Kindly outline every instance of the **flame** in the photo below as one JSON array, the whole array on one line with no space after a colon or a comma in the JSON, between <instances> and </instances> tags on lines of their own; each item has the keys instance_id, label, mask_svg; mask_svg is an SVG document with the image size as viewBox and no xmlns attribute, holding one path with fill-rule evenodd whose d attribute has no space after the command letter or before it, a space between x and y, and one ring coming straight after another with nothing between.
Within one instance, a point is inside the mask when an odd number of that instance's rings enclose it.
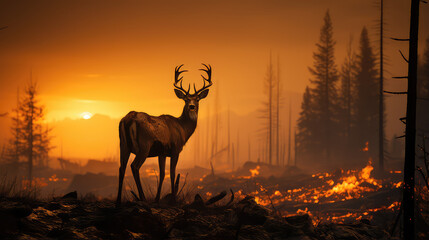
<instances>
[{"instance_id":1,"label":"flame","mask_svg":"<svg viewBox=\"0 0 429 240\"><path fill-rule=\"evenodd\" d=\"M369 143L367 140L365 143L365 147L361 149L363 152L368 152L369 150Z\"/></svg>"},{"instance_id":2,"label":"flame","mask_svg":"<svg viewBox=\"0 0 429 240\"><path fill-rule=\"evenodd\" d=\"M33 177L32 181L31 182L31 187L37 187L35 188L46 187L48 184L45 178ZM23 180L22 181L22 189L25 190L30 189L30 181L26 179L25 179Z\"/></svg>"},{"instance_id":3,"label":"flame","mask_svg":"<svg viewBox=\"0 0 429 240\"><path fill-rule=\"evenodd\" d=\"M266 185L253 181L254 187L249 189L249 186L242 185L248 190L240 189L234 194L239 200L248 195L254 196L255 202L263 206L282 206L282 204L288 206L298 206L306 204L324 204L345 201L352 199L358 199L364 197L367 193L375 192L382 188L399 188L403 186L403 182L383 182L372 177L371 174L374 169L370 158L366 166L360 169L352 170L343 170L330 173L325 172L313 174L311 179L308 184L298 188L283 189L279 189L279 185ZM363 218L370 220L373 218L373 213L380 211L398 211L400 202L387 202L386 206L370 209L354 209L350 212L319 212L315 210L317 214L312 219L314 224L318 224L322 221L330 221L340 223L350 220L359 220ZM280 210L282 216L289 216L299 214L308 214L312 216L316 213L312 213L303 206L295 212L288 212L284 210ZM258 175L261 167L257 166L253 169L248 169L252 176L231 176L237 179L250 179ZM213 193L205 191L206 197L211 197Z\"/></svg>"},{"instance_id":4,"label":"flame","mask_svg":"<svg viewBox=\"0 0 429 240\"><path fill-rule=\"evenodd\" d=\"M259 171L260 167L258 164L255 169L249 169L250 174L251 172L251 177L255 177L255 176L259 175Z\"/></svg>"},{"instance_id":5,"label":"flame","mask_svg":"<svg viewBox=\"0 0 429 240\"><path fill-rule=\"evenodd\" d=\"M59 178L57 178L56 174L53 174L49 179L50 182L55 182L59 181Z\"/></svg>"},{"instance_id":6,"label":"flame","mask_svg":"<svg viewBox=\"0 0 429 240\"><path fill-rule=\"evenodd\" d=\"M247 194L254 196L258 204L266 206L272 204L279 204L283 202L302 203L331 203L339 201L345 201L351 199L362 197L365 193L374 192L381 188L382 188L381 181L370 176L374 168L370 160L367 165L360 170L342 170L340 176L328 173L318 173L311 175L316 182L316 186L304 186L299 188L283 190L275 189L279 186L264 186L260 183L256 183L257 189ZM401 187L402 182L397 183L391 183L390 187L395 188ZM243 192L241 189L238 192L239 198ZM342 217L351 217L345 213ZM338 216L338 218L343 218Z\"/></svg>"}]
</instances>

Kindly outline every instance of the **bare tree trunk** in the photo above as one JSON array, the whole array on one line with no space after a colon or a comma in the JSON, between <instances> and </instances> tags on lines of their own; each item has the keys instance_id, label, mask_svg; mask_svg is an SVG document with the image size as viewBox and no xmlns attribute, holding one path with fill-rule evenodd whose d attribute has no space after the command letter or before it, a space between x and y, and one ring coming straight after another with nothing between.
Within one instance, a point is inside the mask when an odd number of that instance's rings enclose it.
<instances>
[{"instance_id":1,"label":"bare tree trunk","mask_svg":"<svg viewBox=\"0 0 429 240\"><path fill-rule=\"evenodd\" d=\"M294 166L297 166L298 154L297 142L297 138L296 129L294 131L294 150L295 148L294 155L295 153L294 162Z\"/></svg>"},{"instance_id":2,"label":"bare tree trunk","mask_svg":"<svg viewBox=\"0 0 429 240\"><path fill-rule=\"evenodd\" d=\"M211 157L209 148L210 148L209 144L210 134L210 108L211 107L207 106L207 119L206 138L206 145L205 154L209 165Z\"/></svg>"},{"instance_id":3,"label":"bare tree trunk","mask_svg":"<svg viewBox=\"0 0 429 240\"><path fill-rule=\"evenodd\" d=\"M251 161L251 146L250 137L248 137L248 161Z\"/></svg>"},{"instance_id":4,"label":"bare tree trunk","mask_svg":"<svg viewBox=\"0 0 429 240\"><path fill-rule=\"evenodd\" d=\"M228 164L230 164L231 158L231 150L230 135L230 109L228 106L228 134L227 138L228 144L228 148L227 155L228 153L227 160Z\"/></svg>"},{"instance_id":5,"label":"bare tree trunk","mask_svg":"<svg viewBox=\"0 0 429 240\"><path fill-rule=\"evenodd\" d=\"M416 117L417 80L417 62L418 58L417 54L418 46L418 36L419 14L419 4L420 0L412 0L411 3L410 29L409 44L408 87L406 123L406 138L405 155L404 174L403 207L404 239L415 239L414 202L415 164Z\"/></svg>"},{"instance_id":6,"label":"bare tree trunk","mask_svg":"<svg viewBox=\"0 0 429 240\"><path fill-rule=\"evenodd\" d=\"M272 99L272 90L273 83L272 85L273 80L272 71L272 62L271 51L270 53L269 72L269 103L268 101L269 115L269 137L268 141L269 145L268 152L269 163L271 166L272 162L272 118L273 120L272 113L272 104L273 106Z\"/></svg>"},{"instance_id":7,"label":"bare tree trunk","mask_svg":"<svg viewBox=\"0 0 429 240\"><path fill-rule=\"evenodd\" d=\"M291 103L290 101L289 108L289 126L288 133L289 131L288 136L288 165L291 165Z\"/></svg>"},{"instance_id":8,"label":"bare tree trunk","mask_svg":"<svg viewBox=\"0 0 429 240\"><path fill-rule=\"evenodd\" d=\"M232 144L232 148L231 152L232 158L232 170L236 169L235 168L235 157L234 144Z\"/></svg>"},{"instance_id":9,"label":"bare tree trunk","mask_svg":"<svg viewBox=\"0 0 429 240\"><path fill-rule=\"evenodd\" d=\"M15 148L15 162L17 168L18 166L19 158L20 154L19 149L19 131L20 127L19 112L20 101L19 98L19 88L17 88L17 103L16 120L16 124L15 135L16 133L15 140L15 144L14 142Z\"/></svg>"},{"instance_id":10,"label":"bare tree trunk","mask_svg":"<svg viewBox=\"0 0 429 240\"><path fill-rule=\"evenodd\" d=\"M213 152L215 155L218 151L218 147L219 125L219 84L218 82L216 87L215 104L215 120L214 137L214 148Z\"/></svg>"},{"instance_id":11,"label":"bare tree trunk","mask_svg":"<svg viewBox=\"0 0 429 240\"><path fill-rule=\"evenodd\" d=\"M239 164L239 159L240 161L239 156L239 131L237 131L237 140L236 149L236 153L237 157L236 158L237 164Z\"/></svg>"},{"instance_id":12,"label":"bare tree trunk","mask_svg":"<svg viewBox=\"0 0 429 240\"><path fill-rule=\"evenodd\" d=\"M33 160L33 143L34 139L33 132L33 128L34 108L34 104L33 99L34 101L34 95L30 96L30 118L28 130L29 132L29 140L28 138L29 144L28 154L29 172L29 185L31 188L32 184L32 180Z\"/></svg>"},{"instance_id":13,"label":"bare tree trunk","mask_svg":"<svg viewBox=\"0 0 429 240\"><path fill-rule=\"evenodd\" d=\"M279 151L279 145L280 147L279 140L279 118L280 114L279 110L280 98L280 69L279 58L278 56L277 65L277 88L276 114L276 154L277 166L280 166L280 163L279 158L280 160Z\"/></svg>"},{"instance_id":14,"label":"bare tree trunk","mask_svg":"<svg viewBox=\"0 0 429 240\"><path fill-rule=\"evenodd\" d=\"M380 10L380 70L379 75L380 73L379 79L380 83L379 96L379 171L384 171L384 106L383 85L383 80L384 82L383 75L383 26L384 22L383 17L383 0L380 0L380 5L381 3Z\"/></svg>"}]
</instances>

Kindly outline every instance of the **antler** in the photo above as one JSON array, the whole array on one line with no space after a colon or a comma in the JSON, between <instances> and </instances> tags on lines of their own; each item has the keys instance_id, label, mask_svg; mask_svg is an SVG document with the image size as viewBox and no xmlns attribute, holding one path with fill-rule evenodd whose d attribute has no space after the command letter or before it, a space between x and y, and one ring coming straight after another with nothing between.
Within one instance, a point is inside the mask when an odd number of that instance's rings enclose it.
<instances>
[{"instance_id":1,"label":"antler","mask_svg":"<svg viewBox=\"0 0 429 240\"><path fill-rule=\"evenodd\" d=\"M182 81L183 77L182 75L179 79L179 75L184 72L187 72L187 70L184 70L180 71L180 69L183 65L183 64L179 66L176 66L175 71L175 80L174 87L179 90L186 94L189 94L190 88L190 83L187 91L183 89L182 85ZM178 86L178 84L180 81L180 86Z\"/></svg>"},{"instance_id":2,"label":"antler","mask_svg":"<svg viewBox=\"0 0 429 240\"><path fill-rule=\"evenodd\" d=\"M198 90L197 91L194 83L194 90L196 95L203 91L204 90L208 88L212 85L211 74L211 67L209 64L207 67L207 65L203 63L202 65L203 65L207 68L205 69L198 69L204 71L207 73L207 78L202 75L203 81L204 84L202 88ZM209 84L206 87L206 80Z\"/></svg>"}]
</instances>

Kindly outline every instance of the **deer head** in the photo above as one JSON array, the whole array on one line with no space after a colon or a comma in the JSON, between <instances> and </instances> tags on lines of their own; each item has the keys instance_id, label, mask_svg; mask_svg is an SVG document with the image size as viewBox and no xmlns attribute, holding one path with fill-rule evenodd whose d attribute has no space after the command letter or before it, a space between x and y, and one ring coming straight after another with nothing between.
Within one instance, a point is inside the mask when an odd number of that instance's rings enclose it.
<instances>
[{"instance_id":1,"label":"deer head","mask_svg":"<svg viewBox=\"0 0 429 240\"><path fill-rule=\"evenodd\" d=\"M196 121L198 116L199 102L200 100L205 98L208 94L209 90L208 88L212 85L211 76L211 69L210 65L202 64L206 69L199 69L207 73L207 78L203 75L201 75L203 79L203 86L201 89L197 90L194 82L194 93L190 95L190 83L186 91L182 86L182 82L183 76L179 78L180 74L188 70L180 70L183 64L175 68L175 81L174 85L175 89L174 90L177 97L185 101L184 113L188 115L191 120ZM206 82L209 84L206 86Z\"/></svg>"}]
</instances>

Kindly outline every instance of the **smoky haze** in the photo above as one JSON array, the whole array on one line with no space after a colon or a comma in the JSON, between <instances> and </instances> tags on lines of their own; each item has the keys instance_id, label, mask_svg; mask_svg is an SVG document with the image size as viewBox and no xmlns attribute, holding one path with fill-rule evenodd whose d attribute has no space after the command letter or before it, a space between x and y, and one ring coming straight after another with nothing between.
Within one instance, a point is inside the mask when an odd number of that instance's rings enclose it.
<instances>
[{"instance_id":1,"label":"smoky haze","mask_svg":"<svg viewBox=\"0 0 429 240\"><path fill-rule=\"evenodd\" d=\"M17 88L23 89L31 77L38 82L40 100L47 109L46 122L54 128L53 150L50 155L79 159L84 162L90 158L114 158L118 156L118 120L131 110L142 111L153 115L168 114L179 116L183 106L182 100L177 99L173 91L173 75L174 67L183 63L188 72L184 77L184 83L202 84L199 69L202 63L209 63L213 68L213 86L207 98L201 101L198 126L194 136L190 139L181 156L179 167L198 165L208 167L213 146L215 121L218 121L217 150L221 150L227 143L228 111L230 115L230 141L238 145L237 166L248 160L256 161L261 155L262 143L260 109L264 100L264 81L271 51L275 67L278 59L284 100L280 110L281 138L288 138L289 101L292 107L291 126L293 132L301 107L302 95L311 77L307 67L312 66L324 13L329 9L332 18L335 47L335 60L338 68L344 60L349 39L353 39L352 49L357 52L360 33L363 27L367 27L373 48L377 49L378 35L376 29L379 9L374 1L193 1L169 1L165 2L131 1L93 1L1 1L0 6L0 26L9 26L0 32L0 113L10 112L15 107ZM391 80L391 76L403 76L407 71L407 66L397 52L400 48L407 57L407 44L390 41L388 37L407 37L409 24L409 2L396 0L385 2L386 39L385 52L387 62L385 77L385 90L406 90L405 80ZM405 96L386 97L386 135L389 140L394 134L402 135L403 125L398 119L405 115ZM423 52L425 40L429 37L429 8L422 5L419 52ZM5 117L0 117L0 144L4 144L10 136L9 132L10 120ZM87 120L81 118L83 112L90 112L94 116Z\"/></svg>"}]
</instances>

